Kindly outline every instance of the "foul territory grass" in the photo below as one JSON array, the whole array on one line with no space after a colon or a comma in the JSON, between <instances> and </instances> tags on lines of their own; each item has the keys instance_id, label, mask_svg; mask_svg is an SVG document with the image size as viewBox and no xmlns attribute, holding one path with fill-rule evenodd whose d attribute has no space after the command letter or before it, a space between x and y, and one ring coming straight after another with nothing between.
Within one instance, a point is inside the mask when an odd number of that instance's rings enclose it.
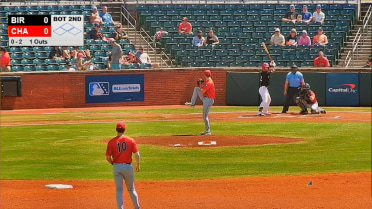
<instances>
[{"instance_id":1,"label":"foul territory grass","mask_svg":"<svg viewBox=\"0 0 372 209\"><path fill-rule=\"evenodd\" d=\"M226 178L260 176L293 175L365 171L371 171L371 123L350 123L274 122L236 122L212 121L213 135L243 135L276 136L307 139L303 142L290 144L210 148L189 148L165 147L150 145L139 145L142 157L141 172L136 174L136 180L167 180ZM115 135L115 123L87 123L27 126L27 116L24 116L26 122L20 126L1 126L0 179L74 179L89 180L112 179L112 166L105 161L106 141ZM127 122L128 129L127 134L133 137L146 136L160 136L196 134L203 131L204 125L201 120L197 122L180 121ZM185 114L200 111L195 109L167 110L153 110L159 113ZM214 112L244 111L248 108L213 108ZM44 121L54 120L52 115L40 115ZM360 111L371 111L367 107ZM128 109L125 113L132 113Z\"/></svg>"}]
</instances>

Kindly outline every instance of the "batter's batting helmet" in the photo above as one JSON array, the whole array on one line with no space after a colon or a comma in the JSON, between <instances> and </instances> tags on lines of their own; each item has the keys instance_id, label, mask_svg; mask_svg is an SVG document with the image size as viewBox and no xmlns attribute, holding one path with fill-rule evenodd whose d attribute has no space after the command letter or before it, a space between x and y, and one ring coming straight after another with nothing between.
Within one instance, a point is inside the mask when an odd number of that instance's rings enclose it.
<instances>
[{"instance_id":1,"label":"batter's batting helmet","mask_svg":"<svg viewBox=\"0 0 372 209\"><path fill-rule=\"evenodd\" d=\"M262 67L262 71L267 71L270 66L268 63L263 63Z\"/></svg>"}]
</instances>

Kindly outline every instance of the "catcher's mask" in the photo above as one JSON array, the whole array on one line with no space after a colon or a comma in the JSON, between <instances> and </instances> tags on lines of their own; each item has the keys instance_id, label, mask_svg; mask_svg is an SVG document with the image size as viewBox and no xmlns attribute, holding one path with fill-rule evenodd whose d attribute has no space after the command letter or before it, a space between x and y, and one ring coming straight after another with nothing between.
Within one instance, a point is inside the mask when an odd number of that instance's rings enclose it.
<instances>
[{"instance_id":1,"label":"catcher's mask","mask_svg":"<svg viewBox=\"0 0 372 209\"><path fill-rule=\"evenodd\" d=\"M305 83L303 87L303 89L310 89L310 84L309 83Z\"/></svg>"},{"instance_id":2,"label":"catcher's mask","mask_svg":"<svg viewBox=\"0 0 372 209\"><path fill-rule=\"evenodd\" d=\"M270 67L268 63L263 63L262 67L262 71L268 71L269 66Z\"/></svg>"}]
</instances>

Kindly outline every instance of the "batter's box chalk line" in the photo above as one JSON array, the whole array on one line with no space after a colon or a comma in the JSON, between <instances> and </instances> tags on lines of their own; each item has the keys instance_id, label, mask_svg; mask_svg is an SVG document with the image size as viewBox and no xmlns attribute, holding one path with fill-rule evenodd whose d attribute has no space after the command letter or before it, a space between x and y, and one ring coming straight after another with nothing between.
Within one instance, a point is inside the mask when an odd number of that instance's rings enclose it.
<instances>
[{"instance_id":1,"label":"batter's box chalk line","mask_svg":"<svg viewBox=\"0 0 372 209\"><path fill-rule=\"evenodd\" d=\"M55 189L72 189L73 187L72 185L62 184L49 184L44 186L46 187L44 188Z\"/></svg>"}]
</instances>

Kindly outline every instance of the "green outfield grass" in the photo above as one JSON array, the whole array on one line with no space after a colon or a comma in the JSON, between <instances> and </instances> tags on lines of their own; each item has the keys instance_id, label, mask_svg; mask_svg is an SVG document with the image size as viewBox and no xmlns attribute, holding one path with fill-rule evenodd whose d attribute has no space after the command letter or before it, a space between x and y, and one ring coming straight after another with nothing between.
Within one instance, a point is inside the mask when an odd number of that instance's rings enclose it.
<instances>
[{"instance_id":1,"label":"green outfield grass","mask_svg":"<svg viewBox=\"0 0 372 209\"><path fill-rule=\"evenodd\" d=\"M136 180L169 180L192 179L229 178L241 177L291 175L367 171L371 171L371 123L352 123L274 122L240 122L212 121L213 135L242 135L275 136L306 139L305 142L291 144L211 148L185 148L165 147L150 145L139 145L142 157L141 172L136 174ZM0 156L1 170L0 175L1 179L62 179L91 180L112 179L111 165L106 162L105 158L106 140L115 136L115 122L109 123L84 123L56 125L27 125L28 122L37 121L70 120L88 120L106 118L112 120L128 120L140 113L158 113L177 114L200 113L200 109L158 109L132 110L64 112L63 114L21 115L1 115L1 123L8 122L25 121L22 126L1 126ZM201 118L199 122L183 121L128 122L126 134L132 137L195 134L203 131L204 125ZM254 111L258 108L248 107L213 107L211 112L223 112ZM326 110L371 112L371 108L328 108ZM280 111L280 107L274 107L273 110ZM149 116L156 120L156 116ZM109 113L118 113L115 116ZM78 119L72 116L79 115Z\"/></svg>"}]
</instances>

